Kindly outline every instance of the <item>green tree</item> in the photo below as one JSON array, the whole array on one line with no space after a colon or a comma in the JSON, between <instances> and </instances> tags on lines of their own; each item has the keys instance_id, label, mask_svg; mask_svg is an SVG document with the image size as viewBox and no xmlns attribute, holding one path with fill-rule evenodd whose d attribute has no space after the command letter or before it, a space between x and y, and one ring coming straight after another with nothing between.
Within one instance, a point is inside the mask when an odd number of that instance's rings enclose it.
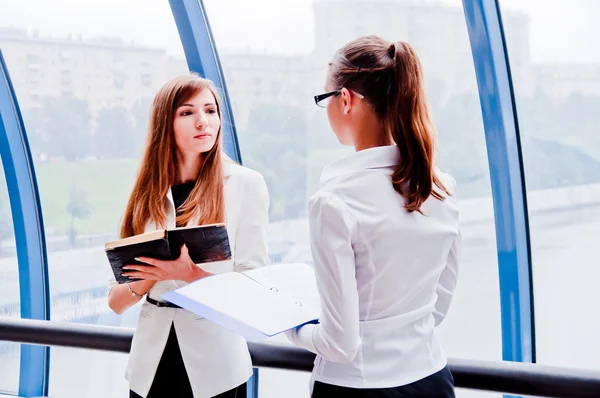
<instances>
[{"instance_id":1,"label":"green tree","mask_svg":"<svg viewBox=\"0 0 600 398\"><path fill-rule=\"evenodd\" d=\"M91 208L86 196L86 192L80 189L76 185L72 185L69 200L66 207L67 212L70 214L71 218L69 230L68 234L69 238L69 242L71 246L74 246L77 233L75 226L75 219L86 219L91 213Z\"/></svg>"},{"instance_id":2,"label":"green tree","mask_svg":"<svg viewBox=\"0 0 600 398\"><path fill-rule=\"evenodd\" d=\"M263 174L268 187L271 199L270 217L274 221L285 219L302 217L305 213L306 203L307 169L307 132L305 117L301 110L277 104L262 104L255 106L252 110L246 130L241 132L239 138L245 164Z\"/></svg>"},{"instance_id":3,"label":"green tree","mask_svg":"<svg viewBox=\"0 0 600 398\"><path fill-rule=\"evenodd\" d=\"M133 116L133 123L132 128L134 144L134 153L136 158L142 155L146 140L148 130L149 120L152 102L152 98L142 98L133 105L131 112Z\"/></svg>"},{"instance_id":4,"label":"green tree","mask_svg":"<svg viewBox=\"0 0 600 398\"><path fill-rule=\"evenodd\" d=\"M456 180L460 189L461 197L479 196L489 194L490 186L488 178L489 173L485 138L479 100L475 92L466 92L449 97L443 104L438 98L436 108L431 110L439 142L439 164L442 169L451 173Z\"/></svg>"},{"instance_id":5,"label":"green tree","mask_svg":"<svg viewBox=\"0 0 600 398\"><path fill-rule=\"evenodd\" d=\"M46 122L44 128L46 132L47 144L47 151L50 156L63 156L69 161L73 161L90 153L91 134L90 115L87 102L71 96L63 96L59 98L46 97L43 101L43 120Z\"/></svg>"},{"instance_id":6,"label":"green tree","mask_svg":"<svg viewBox=\"0 0 600 398\"><path fill-rule=\"evenodd\" d=\"M600 96L584 95L580 93L573 93L563 101L558 111L566 123L565 130L558 136L562 138L571 137L572 142L596 158L600 160L600 111Z\"/></svg>"},{"instance_id":7,"label":"green tree","mask_svg":"<svg viewBox=\"0 0 600 398\"><path fill-rule=\"evenodd\" d=\"M40 155L47 152L47 141L45 137L46 131L45 113L43 108L35 107L27 110L23 115L27 135L30 148L32 153L35 158L39 158Z\"/></svg>"},{"instance_id":8,"label":"green tree","mask_svg":"<svg viewBox=\"0 0 600 398\"><path fill-rule=\"evenodd\" d=\"M527 189L551 188L569 185L590 183L600 181L600 115L597 111L600 106L600 96L587 96L576 92L565 98L551 98L542 91L537 91L531 97L517 96L517 109L520 137L523 152ZM433 113L440 143L441 166L452 173L456 179L462 197L477 196L488 194L490 190L487 152L479 99L473 91L452 96L441 107L440 102Z\"/></svg>"}]
</instances>

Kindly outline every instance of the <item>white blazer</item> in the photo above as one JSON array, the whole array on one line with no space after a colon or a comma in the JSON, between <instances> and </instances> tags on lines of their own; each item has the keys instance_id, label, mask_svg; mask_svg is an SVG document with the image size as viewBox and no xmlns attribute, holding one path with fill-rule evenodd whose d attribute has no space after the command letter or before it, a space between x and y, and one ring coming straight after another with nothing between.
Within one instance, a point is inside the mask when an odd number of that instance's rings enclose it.
<instances>
[{"instance_id":1,"label":"white blazer","mask_svg":"<svg viewBox=\"0 0 600 398\"><path fill-rule=\"evenodd\" d=\"M181 353L195 398L212 397L246 382L252 374L252 364L245 339L222 327L183 309L158 307L144 301L142 305L132 344L126 375L131 390L144 397L148 395L173 322L176 331ZM224 193L226 208L226 221L229 241L232 249L233 260L202 264L203 269L213 274L231 271L242 271L266 265L268 261L267 236L269 199L265 181L259 173L234 163L224 162ZM161 294L185 285L184 281L162 281L156 283L148 293L151 298L162 302ZM169 190L167 220L164 228L175 228L175 207ZM145 232L155 230L154 223L148 222Z\"/></svg>"},{"instance_id":2,"label":"white blazer","mask_svg":"<svg viewBox=\"0 0 600 398\"><path fill-rule=\"evenodd\" d=\"M311 324L286 333L293 342L317 354L312 378L325 383L355 388L387 388L409 384L441 370L447 363L436 335L436 326L442 322L449 309L457 281L461 244L458 207L454 195L450 195L443 202L432 197L424 202L421 208L424 214L406 212L404 198L395 191L391 182L391 174L400 157L396 145L363 150L329 166L323 172L320 189L309 201L310 238L316 277L321 299L322 310L319 324ZM456 184L450 175L437 172L447 189L453 192Z\"/></svg>"}]
</instances>

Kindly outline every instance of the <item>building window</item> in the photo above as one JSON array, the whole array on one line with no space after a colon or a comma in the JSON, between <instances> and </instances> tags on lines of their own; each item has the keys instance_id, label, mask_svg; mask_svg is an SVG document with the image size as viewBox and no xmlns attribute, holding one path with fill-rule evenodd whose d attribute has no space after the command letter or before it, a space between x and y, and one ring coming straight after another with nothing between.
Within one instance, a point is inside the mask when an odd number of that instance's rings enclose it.
<instances>
[{"instance_id":1,"label":"building window","mask_svg":"<svg viewBox=\"0 0 600 398\"><path fill-rule=\"evenodd\" d=\"M70 70L61 70L61 84L64 86L70 86L72 82L72 75Z\"/></svg>"},{"instance_id":2,"label":"building window","mask_svg":"<svg viewBox=\"0 0 600 398\"><path fill-rule=\"evenodd\" d=\"M60 53L60 57L62 61L67 61L71 59L72 58L72 54L68 51L61 51Z\"/></svg>"},{"instance_id":3,"label":"building window","mask_svg":"<svg viewBox=\"0 0 600 398\"><path fill-rule=\"evenodd\" d=\"M123 63L125 60L125 53L122 51L117 51L113 52L113 62L116 63Z\"/></svg>"},{"instance_id":4,"label":"building window","mask_svg":"<svg viewBox=\"0 0 600 398\"><path fill-rule=\"evenodd\" d=\"M115 73L113 76L113 84L116 89L124 89L126 80L126 76L124 74L120 73Z\"/></svg>"},{"instance_id":5,"label":"building window","mask_svg":"<svg viewBox=\"0 0 600 398\"><path fill-rule=\"evenodd\" d=\"M27 62L29 65L34 64L39 64L39 55L35 54L27 54Z\"/></svg>"}]
</instances>

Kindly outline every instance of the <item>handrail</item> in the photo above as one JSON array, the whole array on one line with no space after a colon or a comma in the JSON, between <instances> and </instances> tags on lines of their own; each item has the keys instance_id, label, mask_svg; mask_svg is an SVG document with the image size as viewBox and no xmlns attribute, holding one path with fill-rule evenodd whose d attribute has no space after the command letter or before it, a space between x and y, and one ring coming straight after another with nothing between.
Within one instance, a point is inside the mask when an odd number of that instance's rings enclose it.
<instances>
[{"instance_id":1,"label":"handrail","mask_svg":"<svg viewBox=\"0 0 600 398\"><path fill-rule=\"evenodd\" d=\"M450 358L449 367L455 379L455 387L495 392L533 396L563 398L588 398L600 396L600 372L548 366L536 364L499 361L487 361ZM0 341L5 341L50 346L58 346L102 350L125 353L129 352L133 335L133 329L128 328L24 319L0 318ZM312 371L314 354L302 349L274 344L248 343L254 366L301 371Z\"/></svg>"}]
</instances>

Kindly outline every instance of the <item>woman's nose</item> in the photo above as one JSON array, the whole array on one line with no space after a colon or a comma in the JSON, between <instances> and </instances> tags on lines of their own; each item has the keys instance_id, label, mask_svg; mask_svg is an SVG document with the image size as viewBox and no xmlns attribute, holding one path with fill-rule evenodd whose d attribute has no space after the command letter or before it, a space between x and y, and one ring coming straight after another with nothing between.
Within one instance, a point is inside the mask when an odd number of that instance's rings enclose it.
<instances>
[{"instance_id":1,"label":"woman's nose","mask_svg":"<svg viewBox=\"0 0 600 398\"><path fill-rule=\"evenodd\" d=\"M208 122L208 120L206 116L203 112L199 112L198 115L199 115L197 121L196 126L199 128L207 126Z\"/></svg>"}]
</instances>

